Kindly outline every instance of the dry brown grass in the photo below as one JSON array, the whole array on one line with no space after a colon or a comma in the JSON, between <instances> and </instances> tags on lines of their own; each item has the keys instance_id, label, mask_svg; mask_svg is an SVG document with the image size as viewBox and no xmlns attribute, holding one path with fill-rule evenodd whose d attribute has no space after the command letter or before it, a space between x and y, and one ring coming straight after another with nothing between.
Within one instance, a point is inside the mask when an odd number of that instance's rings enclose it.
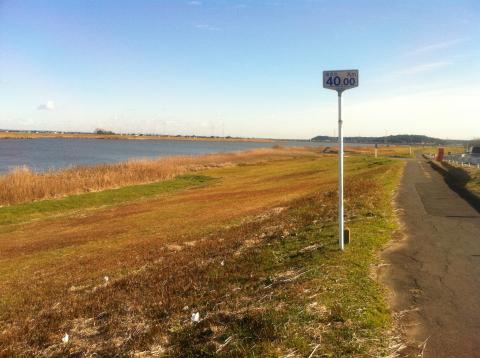
<instances>
[{"instance_id":1,"label":"dry brown grass","mask_svg":"<svg viewBox=\"0 0 480 358\"><path fill-rule=\"evenodd\" d=\"M382 156L389 157L410 157L410 148L412 148L412 154L419 148L415 146L399 145L391 145L387 146L381 145L377 149L377 153L381 158ZM369 155L374 155L375 151L374 146L367 146L363 147L345 147L346 153L351 152L358 154Z\"/></svg>"},{"instance_id":2,"label":"dry brown grass","mask_svg":"<svg viewBox=\"0 0 480 358\"><path fill-rule=\"evenodd\" d=\"M418 145L379 145L377 149L377 153L378 157L387 157L404 158L408 158L414 156L416 152L420 151L421 153L426 148ZM375 148L374 145L356 146L349 146L348 143L345 147L345 155L353 154L370 156L374 156L375 152ZM333 144L332 147L327 147L324 152L333 153L337 153L337 148L336 144Z\"/></svg>"},{"instance_id":3,"label":"dry brown grass","mask_svg":"<svg viewBox=\"0 0 480 358\"><path fill-rule=\"evenodd\" d=\"M209 168L277 159L282 159L298 155L314 155L316 149L288 148L277 147L277 148L264 148L241 152L222 153L200 156L182 156L168 157L155 160L132 160L120 163L94 166L79 166L57 171L53 171L42 173L37 173L26 167L20 167L0 177L0 205L9 205L38 200L61 197L69 195L102 190L136 184L142 184L171 179L185 173Z\"/></svg>"},{"instance_id":4,"label":"dry brown grass","mask_svg":"<svg viewBox=\"0 0 480 358\"><path fill-rule=\"evenodd\" d=\"M356 345L373 343L365 339L360 343L366 324L351 325L346 309L327 310L324 317L317 314L307 317L296 309L315 303L326 305L328 297L323 297L323 287L333 288L332 292L344 286L345 277L333 275L344 261L336 253L332 229L336 215L336 158L321 158L314 160L304 156L295 160L275 161L254 165L209 169L206 174L221 178L218 184L170 194L160 198L36 221L4 229L0 234L0 319L0 356L131 356L136 353L151 356L163 351L168 356L193 357L209 352L213 353L233 335L235 340L223 349L220 356L245 356L246 352L256 349L260 356L277 356L291 348L290 342L296 338L303 357L313 350L298 341L298 335L308 342L321 339L323 355L331 356L330 351L351 353L352 331ZM353 225L366 215L370 224L383 216L381 178L391 170L392 163L384 165L360 157L346 160L347 217ZM315 280L304 281L295 277L306 278L304 264L310 264L308 275L315 273ZM200 312L202 321L197 325L189 321L194 311ZM368 247L368 241L356 236L357 249ZM328 249L305 251L313 243L325 245ZM354 282L348 291L359 290L365 283ZM63 344L61 339L67 331L71 342ZM358 277L358 263L354 260L352 272ZM271 254L271 245L279 245L282 249ZM365 230L361 227L356 230L360 236ZM346 256L345 263L353 260ZM323 282L331 277L332 283Z\"/></svg>"}]
</instances>

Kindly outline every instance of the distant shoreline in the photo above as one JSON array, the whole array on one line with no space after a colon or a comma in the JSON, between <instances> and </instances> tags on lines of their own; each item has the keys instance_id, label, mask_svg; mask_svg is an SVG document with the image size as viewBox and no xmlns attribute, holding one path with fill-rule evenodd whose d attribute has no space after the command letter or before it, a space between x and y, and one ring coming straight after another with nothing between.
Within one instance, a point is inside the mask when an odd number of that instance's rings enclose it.
<instances>
[{"instance_id":1,"label":"distant shoreline","mask_svg":"<svg viewBox=\"0 0 480 358\"><path fill-rule=\"evenodd\" d=\"M128 134L105 134L83 133L35 132L8 131L0 131L0 139L27 139L50 138L62 138L67 139L72 138L95 139L129 140L163 140L192 141L207 141L230 142L252 142L269 143L287 141L289 139L274 139L252 138L230 137L210 137L202 136L160 135Z\"/></svg>"}]
</instances>

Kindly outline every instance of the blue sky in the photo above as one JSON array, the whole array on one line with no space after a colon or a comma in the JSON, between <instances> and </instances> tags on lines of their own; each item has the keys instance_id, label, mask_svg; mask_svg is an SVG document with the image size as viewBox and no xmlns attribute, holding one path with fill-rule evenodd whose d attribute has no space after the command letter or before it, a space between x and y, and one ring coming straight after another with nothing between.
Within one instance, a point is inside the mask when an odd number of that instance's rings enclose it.
<instances>
[{"instance_id":1,"label":"blue sky","mask_svg":"<svg viewBox=\"0 0 480 358\"><path fill-rule=\"evenodd\" d=\"M334 135L336 126L336 93L322 88L322 70L359 68L360 86L344 94L345 135L375 135L413 133L452 138L480 137L480 1L406 0L325 1L321 0L271 1L249 0L147 1L29 1L0 0L0 128L71 130L92 131L96 126L121 132L166 132L170 134L226 135L286 138L309 138L317 134Z\"/></svg>"}]
</instances>

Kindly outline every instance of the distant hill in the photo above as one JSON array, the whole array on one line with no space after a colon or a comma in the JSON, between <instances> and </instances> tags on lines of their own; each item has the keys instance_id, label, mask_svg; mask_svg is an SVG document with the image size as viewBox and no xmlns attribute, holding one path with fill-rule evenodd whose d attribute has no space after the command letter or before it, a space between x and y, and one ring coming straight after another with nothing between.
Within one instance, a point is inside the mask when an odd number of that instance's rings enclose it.
<instances>
[{"instance_id":1,"label":"distant hill","mask_svg":"<svg viewBox=\"0 0 480 358\"><path fill-rule=\"evenodd\" d=\"M439 138L430 137L423 135L410 135L406 134L404 135L394 135L378 137L344 137L344 142L348 143L379 144L431 144L435 145L458 144L464 144L468 141L460 140L441 139ZM324 136L320 136L313 137L311 141L328 142L336 142L338 137Z\"/></svg>"}]
</instances>

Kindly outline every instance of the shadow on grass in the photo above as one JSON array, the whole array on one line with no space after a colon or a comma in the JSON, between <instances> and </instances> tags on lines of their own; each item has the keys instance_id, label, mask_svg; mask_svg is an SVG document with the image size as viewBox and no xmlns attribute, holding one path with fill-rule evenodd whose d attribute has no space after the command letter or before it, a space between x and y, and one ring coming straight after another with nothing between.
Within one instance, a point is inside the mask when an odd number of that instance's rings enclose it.
<instances>
[{"instance_id":1,"label":"shadow on grass","mask_svg":"<svg viewBox=\"0 0 480 358\"><path fill-rule=\"evenodd\" d=\"M467 189L467 184L473 180L471 176L467 171L462 168L452 166L447 163L442 163L443 167L436 165L433 161L429 161L429 163L434 170L438 172L443 176L445 181L450 188L461 196L465 200L474 208L480 213L480 196Z\"/></svg>"}]
</instances>

